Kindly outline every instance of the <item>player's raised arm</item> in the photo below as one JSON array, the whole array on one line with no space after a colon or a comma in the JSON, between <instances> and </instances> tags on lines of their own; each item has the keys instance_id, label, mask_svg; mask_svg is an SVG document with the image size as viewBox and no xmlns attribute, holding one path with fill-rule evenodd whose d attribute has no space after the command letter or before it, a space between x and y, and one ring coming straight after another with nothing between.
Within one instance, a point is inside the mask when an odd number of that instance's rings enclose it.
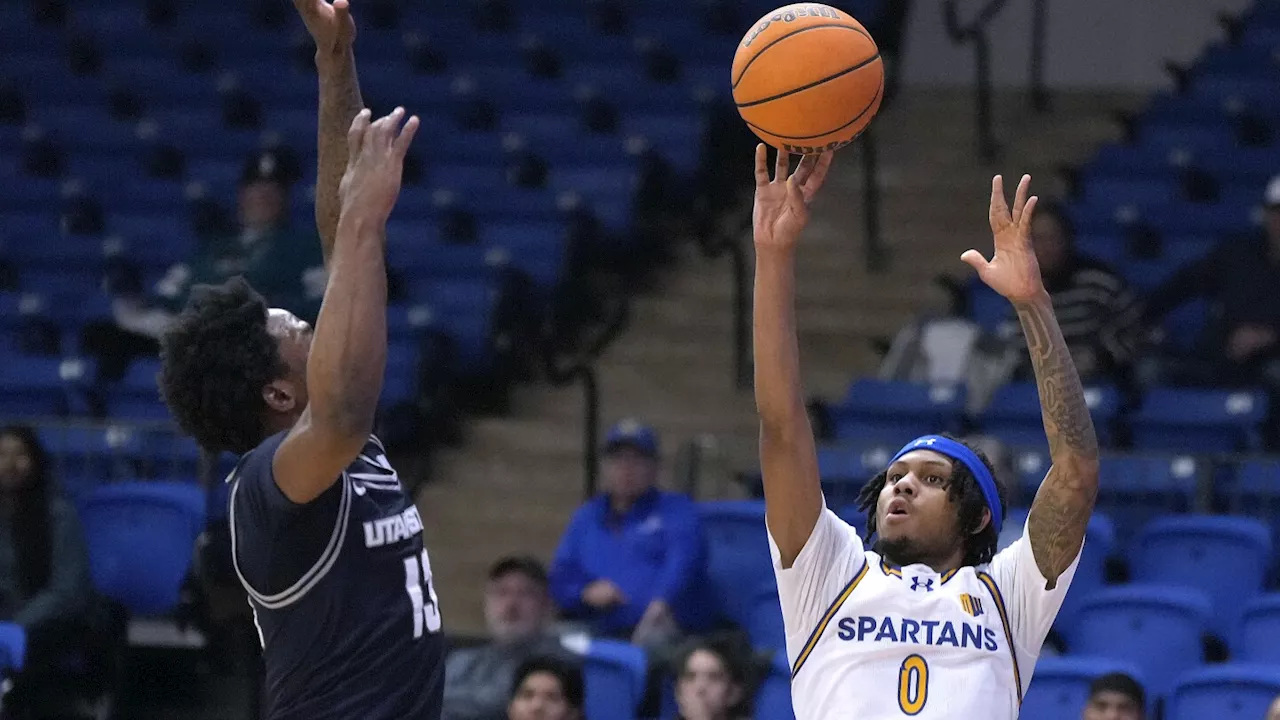
<instances>
[{"instance_id":1,"label":"player's raised arm","mask_svg":"<svg viewBox=\"0 0 1280 720\"><path fill-rule=\"evenodd\" d=\"M961 259L975 269L984 282L1013 303L1026 338L1040 396L1044 424L1053 463L1035 498L1030 511L1027 530L1036 564L1047 582L1046 590L1055 587L1058 577L1069 568L1081 547L1098 489L1099 454L1097 440L1079 376L1070 356L1043 282L1028 234L1037 198L1028 198L1030 176L1023 176L1017 190L1012 211L1007 207L1001 176L994 177L989 217L996 251L989 263L977 250L966 250Z\"/></svg>"},{"instance_id":2,"label":"player's raised arm","mask_svg":"<svg viewBox=\"0 0 1280 720\"><path fill-rule=\"evenodd\" d=\"M321 242L325 265L329 265L337 233L340 210L339 186L345 170L348 156L347 134L355 117L364 108L359 86L352 44L356 33L348 0L292 0L316 44L315 60L319 82L318 139L318 169L315 205L317 229Z\"/></svg>"},{"instance_id":3,"label":"player's raised arm","mask_svg":"<svg viewBox=\"0 0 1280 720\"><path fill-rule=\"evenodd\" d=\"M833 154L804 156L794 174L789 173L788 154L779 152L774 175L771 180L766 146L762 144L756 148L755 169L756 184L753 222L756 263L754 287L754 341L755 395L760 422L760 451L769 531L780 553L782 568L790 568L810 536L823 508L813 433L806 409L800 376L798 342L794 305L795 285L795 253L798 239L808 220L808 206L825 179Z\"/></svg>"},{"instance_id":4,"label":"player's raised arm","mask_svg":"<svg viewBox=\"0 0 1280 720\"><path fill-rule=\"evenodd\" d=\"M415 116L404 122L404 109L398 108L389 115L371 123L368 110L359 112L348 134L349 160L341 184L341 211L324 300L318 318L307 368L307 386L310 396L306 409L273 458L275 481L290 501L305 503L325 492L358 454L371 432L383 378L387 346L386 315L385 225L400 190L403 159L419 124Z\"/></svg>"}]
</instances>

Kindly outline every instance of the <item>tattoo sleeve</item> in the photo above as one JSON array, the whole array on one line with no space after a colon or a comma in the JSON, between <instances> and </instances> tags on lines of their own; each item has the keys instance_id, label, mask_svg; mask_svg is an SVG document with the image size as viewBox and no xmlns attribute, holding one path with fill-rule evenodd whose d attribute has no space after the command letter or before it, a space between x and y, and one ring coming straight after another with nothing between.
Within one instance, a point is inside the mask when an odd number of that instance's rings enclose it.
<instances>
[{"instance_id":1,"label":"tattoo sleeve","mask_svg":"<svg viewBox=\"0 0 1280 720\"><path fill-rule=\"evenodd\" d=\"M1081 383L1047 295L1031 301L1014 305L1026 340L1037 384L1052 465L1033 502L1028 523L1028 535L1037 565L1047 582L1046 589L1055 588L1057 579L1070 565L1080 549L1098 490L1098 444Z\"/></svg>"},{"instance_id":2,"label":"tattoo sleeve","mask_svg":"<svg viewBox=\"0 0 1280 720\"><path fill-rule=\"evenodd\" d=\"M352 122L363 107L353 52L347 51L344 56L316 62L319 78L318 167L315 208L317 229L321 242L323 256L327 267L335 244L341 205L339 188L348 160L347 135Z\"/></svg>"}]
</instances>

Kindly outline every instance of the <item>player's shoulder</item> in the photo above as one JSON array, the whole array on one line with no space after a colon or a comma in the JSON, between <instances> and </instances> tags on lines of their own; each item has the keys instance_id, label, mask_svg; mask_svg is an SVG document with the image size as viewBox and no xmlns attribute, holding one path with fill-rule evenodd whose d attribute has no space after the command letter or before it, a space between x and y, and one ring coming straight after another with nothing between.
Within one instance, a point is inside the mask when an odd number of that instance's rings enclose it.
<instances>
[{"instance_id":1,"label":"player's shoulder","mask_svg":"<svg viewBox=\"0 0 1280 720\"><path fill-rule=\"evenodd\" d=\"M276 452L288 434L288 431L282 431L266 438L255 447L242 455L227 480L229 482L236 478L251 474L270 473L274 456Z\"/></svg>"}]
</instances>

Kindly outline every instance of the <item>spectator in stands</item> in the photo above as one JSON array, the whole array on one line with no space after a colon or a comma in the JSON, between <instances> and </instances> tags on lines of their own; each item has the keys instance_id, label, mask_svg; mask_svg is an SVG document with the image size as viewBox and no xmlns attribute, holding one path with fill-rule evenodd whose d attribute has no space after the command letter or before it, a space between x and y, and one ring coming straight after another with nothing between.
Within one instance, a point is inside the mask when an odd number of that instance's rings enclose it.
<instances>
[{"instance_id":1,"label":"spectator in stands","mask_svg":"<svg viewBox=\"0 0 1280 720\"><path fill-rule=\"evenodd\" d=\"M500 720L504 715L517 669L532 657L569 657L557 638L547 631L553 608L548 592L547 574L541 563L531 557L507 557L500 560L491 567L485 594L485 617L491 640L488 644L452 651L447 659L444 698L444 719L449 720Z\"/></svg>"},{"instance_id":2,"label":"spectator in stands","mask_svg":"<svg viewBox=\"0 0 1280 720\"><path fill-rule=\"evenodd\" d=\"M1145 689L1135 679L1124 673L1111 673L1097 678L1092 682L1088 699L1081 720L1143 720L1145 716Z\"/></svg>"},{"instance_id":3,"label":"spectator in stands","mask_svg":"<svg viewBox=\"0 0 1280 720\"><path fill-rule=\"evenodd\" d=\"M1280 284L1280 175L1276 175L1265 189L1265 223L1251 236L1224 241L1209 257L1191 263L1154 291L1147 302L1147 322L1158 322L1165 314L1195 297L1208 298L1214 306L1214 320L1207 324L1203 358L1181 363L1167 372L1166 380L1174 383L1230 385L1250 385L1264 383L1280 389L1280 294L1275 293Z\"/></svg>"},{"instance_id":4,"label":"spectator in stands","mask_svg":"<svg viewBox=\"0 0 1280 720\"><path fill-rule=\"evenodd\" d=\"M677 674L675 694L679 720L737 720L749 717L749 669L745 661L751 657L751 648L733 640L728 635L694 641L683 648L677 658Z\"/></svg>"},{"instance_id":5,"label":"spectator in stands","mask_svg":"<svg viewBox=\"0 0 1280 720\"><path fill-rule=\"evenodd\" d=\"M1267 714L1263 720L1280 720L1280 696L1278 696L1270 706Z\"/></svg>"},{"instance_id":6,"label":"spectator in stands","mask_svg":"<svg viewBox=\"0 0 1280 720\"><path fill-rule=\"evenodd\" d=\"M507 713L508 720L582 720L585 694L583 674L579 666L561 659L552 657L535 657L522 664L516 672Z\"/></svg>"},{"instance_id":7,"label":"spectator in stands","mask_svg":"<svg viewBox=\"0 0 1280 720\"><path fill-rule=\"evenodd\" d=\"M1054 311L1061 324L1063 335L1080 375L1085 382L1112 381L1126 386L1131 380L1132 365L1143 341L1142 307L1137 297L1118 274L1102 263L1077 253L1074 246L1075 234L1073 223L1059 204L1041 199L1033 221L1031 237L1044 284L1052 300ZM1031 379L1030 359L1025 355L1014 373L1021 379ZM1014 321L1010 321L1009 332L1016 332Z\"/></svg>"},{"instance_id":8,"label":"spectator in stands","mask_svg":"<svg viewBox=\"0 0 1280 720\"><path fill-rule=\"evenodd\" d=\"M6 712L43 712L59 700L59 679L66 674L65 662L73 653L83 650L92 642L89 619L91 587L86 545L75 510L55 488L47 455L34 430L24 426L10 426L0 430L0 622L14 623L25 629L27 645L25 667L4 703Z\"/></svg>"},{"instance_id":9,"label":"spectator in stands","mask_svg":"<svg viewBox=\"0 0 1280 720\"><path fill-rule=\"evenodd\" d=\"M627 639L653 648L671 644L682 632L700 632L709 625L712 609L702 594L703 537L696 509L687 497L656 488L659 465L658 439L653 429L634 420L623 420L609 431L604 447L603 476L605 492L581 507L572 517L552 565L550 579L552 596L568 617L588 620L596 634Z\"/></svg>"}]
</instances>

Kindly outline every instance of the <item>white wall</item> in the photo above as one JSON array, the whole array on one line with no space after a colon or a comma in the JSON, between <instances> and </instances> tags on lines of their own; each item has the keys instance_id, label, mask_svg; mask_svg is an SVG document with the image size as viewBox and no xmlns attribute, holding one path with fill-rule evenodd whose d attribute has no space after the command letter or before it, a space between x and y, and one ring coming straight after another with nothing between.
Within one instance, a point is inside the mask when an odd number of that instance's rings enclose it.
<instances>
[{"instance_id":1,"label":"white wall","mask_svg":"<svg viewBox=\"0 0 1280 720\"><path fill-rule=\"evenodd\" d=\"M1144 90L1167 85L1163 60L1192 61L1208 43L1223 37L1216 16L1221 11L1237 12L1252 4L1252 0L1047 0L1049 21L1046 55L1046 80L1052 88ZM973 47L953 44L945 30L941 0L914 0L908 33L904 82L919 86L971 85L974 77ZM1031 0L1010 0L1001 15L989 26L992 52L992 76L997 87L1018 87L1026 85L1030 43ZM960 0L961 23L967 23L986 0Z\"/></svg>"}]
</instances>

